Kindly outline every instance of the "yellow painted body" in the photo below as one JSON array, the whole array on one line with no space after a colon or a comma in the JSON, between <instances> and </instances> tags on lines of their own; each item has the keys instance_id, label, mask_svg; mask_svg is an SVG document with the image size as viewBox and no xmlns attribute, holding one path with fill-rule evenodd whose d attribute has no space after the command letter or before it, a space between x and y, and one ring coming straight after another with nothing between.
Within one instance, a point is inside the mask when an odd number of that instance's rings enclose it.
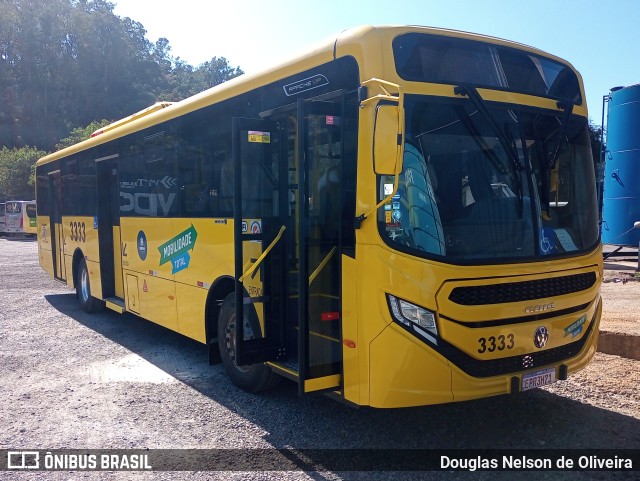
<instances>
[{"instance_id":1,"label":"yellow painted body","mask_svg":"<svg viewBox=\"0 0 640 481\"><path fill-rule=\"evenodd\" d=\"M310 392L340 384L338 394L354 404L388 408L450 402L508 393L513 376L520 378L525 369L513 374L482 378L469 376L448 359L392 321L386 295L391 294L436 312L440 337L475 360L488 360L536 351L531 338L539 325L549 328L549 349L589 336L581 352L563 362L571 373L583 367L595 354L601 309L599 289L602 273L602 256L599 248L586 255L557 260L505 265L458 266L417 258L391 249L382 240L374 219L364 221L356 233L356 257L341 255L342 287L341 297L342 375L313 379L306 387ZM205 321L207 296L212 285L221 278L234 278L234 246L233 219L120 217L120 225L113 228L114 266L100 266L97 232L92 217L64 217L57 227L59 253L52 252L50 218L41 215L38 219L40 265L54 277L53 257L60 266L57 277L73 286L74 253L81 252L88 264L93 295L99 298L102 291L100 269L114 269L116 295L123 299L126 310L204 343L207 339ZM241 77L156 112L106 131L102 135L39 160L38 166L252 90L347 55L357 59L361 81L377 77L400 85L405 93L454 97L453 86L403 81L395 71L391 47L393 37L411 31L480 39L540 53L536 50L509 42L464 33L412 27L380 29L364 27L346 32L297 59L259 75ZM592 271L598 280L590 290L549 300L560 311L583 305L583 309L555 317L497 327L470 328L449 319L467 323L523 317L529 304L543 304L546 300L466 307L449 302L448 295L454 287L529 281ZM356 214L368 212L377 205L377 182L371 159L374 118L374 105L359 109ZM188 267L173 273L172 262L163 262L162 245L192 228L197 234ZM555 101L516 93L479 89L483 99L559 110ZM513 348L479 353L478 339L513 335ZM565 337L565 328L582 316L587 316L581 336ZM245 267L262 253L258 243L255 251L245 250ZM248 282L245 287L256 290L250 295L260 296L261 284ZM587 109L584 103L574 108L574 114L587 117ZM85 237L78 240L74 230L77 224L84 225ZM146 237L146 255L139 250L139 233ZM534 371L546 366L535 366Z\"/></svg>"},{"instance_id":2,"label":"yellow painted body","mask_svg":"<svg viewBox=\"0 0 640 481\"><path fill-rule=\"evenodd\" d=\"M14 213L7 211L4 216L2 228L1 232L8 234L19 234L36 235L37 229L36 218L29 217L28 210L35 212L35 201L8 201L6 204L18 205L20 212Z\"/></svg>"},{"instance_id":3,"label":"yellow painted body","mask_svg":"<svg viewBox=\"0 0 640 481\"><path fill-rule=\"evenodd\" d=\"M574 342L582 337L565 336L564 329L584 315L586 319L582 335L586 333L591 322L590 339L578 356L565 362L571 373L583 367L595 354L601 307L599 288L602 269L602 256L599 248L585 259L575 259L543 263L488 267L448 266L420 261L380 246L363 246L364 253L361 261L356 289L369 295L359 297L359 316L369 321L358 326L360 357L370 361L359 363L359 379L360 389L354 389L353 401L378 407L397 407L465 400L510 392L510 381L514 374L474 379L392 321L384 294L391 293L439 313L438 325L440 336L475 359L486 360L538 351L532 343L536 327L543 325L550 329L548 349ZM545 299L487 306L459 306L447 300L448 295L453 286L503 284L574 274L593 271L598 279L593 288L578 295L568 295L554 298L556 309L585 304L587 308L567 315L505 326L470 329L446 320L445 316L461 321L499 320L524 316L525 306L544 303ZM480 353L478 338L514 334L514 349ZM537 371L547 366L537 366L524 372ZM345 356L345 367L350 359Z\"/></svg>"}]
</instances>

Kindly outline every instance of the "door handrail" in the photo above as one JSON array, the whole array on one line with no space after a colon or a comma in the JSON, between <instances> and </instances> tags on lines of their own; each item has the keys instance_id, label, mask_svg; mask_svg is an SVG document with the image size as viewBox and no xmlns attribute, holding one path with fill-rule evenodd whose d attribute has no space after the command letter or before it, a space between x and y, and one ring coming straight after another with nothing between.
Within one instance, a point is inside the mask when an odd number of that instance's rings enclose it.
<instances>
[{"instance_id":1,"label":"door handrail","mask_svg":"<svg viewBox=\"0 0 640 481\"><path fill-rule=\"evenodd\" d=\"M274 239L258 258L255 263L240 276L239 281L242 282L247 276L251 276L264 260L269 253L281 238L283 234L286 229L286 225L283 225Z\"/></svg>"},{"instance_id":2,"label":"door handrail","mask_svg":"<svg viewBox=\"0 0 640 481\"><path fill-rule=\"evenodd\" d=\"M322 261L314 271L309 277L309 286L312 283L336 252L337 246L334 246L331 250L325 257Z\"/></svg>"}]
</instances>

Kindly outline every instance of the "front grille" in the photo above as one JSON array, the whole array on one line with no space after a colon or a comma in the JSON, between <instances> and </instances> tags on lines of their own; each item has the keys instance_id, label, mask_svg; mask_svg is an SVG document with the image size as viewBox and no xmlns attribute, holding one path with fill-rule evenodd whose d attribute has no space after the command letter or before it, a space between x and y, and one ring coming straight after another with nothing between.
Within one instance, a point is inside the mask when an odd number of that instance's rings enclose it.
<instances>
[{"instance_id":1,"label":"front grille","mask_svg":"<svg viewBox=\"0 0 640 481\"><path fill-rule=\"evenodd\" d=\"M464 372L475 377L482 378L520 372L532 368L558 363L575 356L582 350L593 328L598 309L582 337L578 341L555 348L505 358L490 360L480 360L473 358L454 346L439 338L437 346L429 344Z\"/></svg>"},{"instance_id":2,"label":"front grille","mask_svg":"<svg viewBox=\"0 0 640 481\"><path fill-rule=\"evenodd\" d=\"M455 287L449 296L449 300L459 305L483 305L507 303L554 297L590 289L596 282L596 276L595 272L528 281L477 286Z\"/></svg>"}]
</instances>

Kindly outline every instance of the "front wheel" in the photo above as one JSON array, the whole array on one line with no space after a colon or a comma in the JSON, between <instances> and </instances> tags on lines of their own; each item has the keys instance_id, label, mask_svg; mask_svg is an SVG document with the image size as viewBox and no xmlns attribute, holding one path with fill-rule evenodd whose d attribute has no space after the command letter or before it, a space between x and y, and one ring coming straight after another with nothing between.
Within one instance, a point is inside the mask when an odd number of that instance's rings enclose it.
<instances>
[{"instance_id":1,"label":"front wheel","mask_svg":"<svg viewBox=\"0 0 640 481\"><path fill-rule=\"evenodd\" d=\"M221 307L218 322L218 343L221 359L226 372L232 382L242 389L254 393L269 389L276 386L280 379L266 363L258 363L247 366L238 366L235 361L236 343L236 320L235 293L231 293L225 298ZM260 334L258 322L251 322L245 313L243 328L245 339L254 339Z\"/></svg>"},{"instance_id":2,"label":"front wheel","mask_svg":"<svg viewBox=\"0 0 640 481\"><path fill-rule=\"evenodd\" d=\"M91 290L89 274L85 259L81 259L78 268L76 283L76 295L80 302L81 306L86 313L95 313L102 309L103 303L99 300L91 295Z\"/></svg>"}]
</instances>

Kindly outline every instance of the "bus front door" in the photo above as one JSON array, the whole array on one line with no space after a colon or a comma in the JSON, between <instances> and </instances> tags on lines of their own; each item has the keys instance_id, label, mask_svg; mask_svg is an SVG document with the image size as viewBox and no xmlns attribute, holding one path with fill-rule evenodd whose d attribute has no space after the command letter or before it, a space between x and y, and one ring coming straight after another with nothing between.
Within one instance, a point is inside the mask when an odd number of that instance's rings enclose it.
<instances>
[{"instance_id":1,"label":"bus front door","mask_svg":"<svg viewBox=\"0 0 640 481\"><path fill-rule=\"evenodd\" d=\"M337 391L341 389L342 379L341 304L340 294L341 286L340 241L342 202L342 102L312 101L299 100L297 105L296 144L295 166L297 191L295 205L297 253L299 270L297 293L299 386L299 394L326 391Z\"/></svg>"},{"instance_id":2,"label":"bus front door","mask_svg":"<svg viewBox=\"0 0 640 481\"><path fill-rule=\"evenodd\" d=\"M296 110L274 114L272 120L234 119L234 166L234 198L236 281L236 301L246 321L236 325L236 363L241 364L270 361L278 371L298 381L299 394L340 390L342 365L340 283L341 279L340 258L342 144L341 103L306 101L300 100ZM246 322L260 325L262 337L248 339L243 326Z\"/></svg>"},{"instance_id":3,"label":"bus front door","mask_svg":"<svg viewBox=\"0 0 640 481\"><path fill-rule=\"evenodd\" d=\"M287 164L281 161L284 144L277 123L258 119L234 118L232 127L234 186L234 230L236 318L246 320L236 323L236 364L241 365L288 359L286 332L286 304L287 300L286 281L287 273L285 231L287 235L286 214Z\"/></svg>"}]
</instances>

